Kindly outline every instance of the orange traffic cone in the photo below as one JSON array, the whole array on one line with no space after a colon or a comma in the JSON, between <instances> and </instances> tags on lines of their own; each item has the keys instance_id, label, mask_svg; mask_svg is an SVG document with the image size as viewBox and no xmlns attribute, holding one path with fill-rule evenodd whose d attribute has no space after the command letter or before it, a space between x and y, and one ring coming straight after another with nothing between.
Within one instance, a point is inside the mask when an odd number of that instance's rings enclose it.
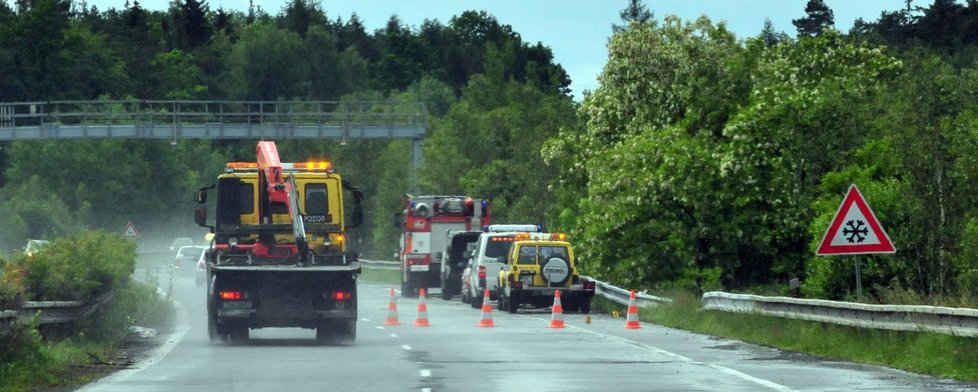
<instances>
[{"instance_id":1,"label":"orange traffic cone","mask_svg":"<svg viewBox=\"0 0 978 392\"><path fill-rule=\"evenodd\" d=\"M639 329L641 328L638 317L638 312L636 302L636 294L633 289L630 293L629 305L628 305L626 322L625 329Z\"/></svg>"},{"instance_id":2,"label":"orange traffic cone","mask_svg":"<svg viewBox=\"0 0 978 392\"><path fill-rule=\"evenodd\" d=\"M494 327L494 325L491 313L490 296L489 290L485 288L482 310L482 317L479 324L480 327Z\"/></svg>"},{"instance_id":3,"label":"orange traffic cone","mask_svg":"<svg viewBox=\"0 0 978 392\"><path fill-rule=\"evenodd\" d=\"M424 327L430 326L427 315L427 307L425 302L426 294L426 288L421 288L419 293L418 316L415 322L415 326Z\"/></svg>"},{"instance_id":4,"label":"orange traffic cone","mask_svg":"<svg viewBox=\"0 0 978 392\"><path fill-rule=\"evenodd\" d=\"M554 303L552 307L552 318L550 324L547 328L563 328L565 327L562 315L563 314L561 302L560 297L560 289L555 291Z\"/></svg>"},{"instance_id":5,"label":"orange traffic cone","mask_svg":"<svg viewBox=\"0 0 978 392\"><path fill-rule=\"evenodd\" d=\"M384 325L400 325L397 314L397 310L395 293L393 287L390 290L390 299L388 307L388 315L384 321Z\"/></svg>"}]
</instances>

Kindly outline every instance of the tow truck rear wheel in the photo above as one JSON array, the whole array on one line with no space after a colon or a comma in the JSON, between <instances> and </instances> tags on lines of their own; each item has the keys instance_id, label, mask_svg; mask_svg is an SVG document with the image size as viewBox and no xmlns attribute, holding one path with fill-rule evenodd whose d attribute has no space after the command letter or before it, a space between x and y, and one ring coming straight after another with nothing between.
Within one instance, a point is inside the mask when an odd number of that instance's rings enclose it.
<instances>
[{"instance_id":1,"label":"tow truck rear wheel","mask_svg":"<svg viewBox=\"0 0 978 392\"><path fill-rule=\"evenodd\" d=\"M323 320L316 329L316 339L321 344L331 345L352 344L356 338L356 320L333 320L327 321Z\"/></svg>"},{"instance_id":2,"label":"tow truck rear wheel","mask_svg":"<svg viewBox=\"0 0 978 392\"><path fill-rule=\"evenodd\" d=\"M208 336L210 341L215 344L220 343L224 343L227 341L228 337L227 333L223 331L223 328L219 328L214 318L208 315Z\"/></svg>"},{"instance_id":3,"label":"tow truck rear wheel","mask_svg":"<svg viewBox=\"0 0 978 392\"><path fill-rule=\"evenodd\" d=\"M243 344L248 342L250 336L250 332L249 328L245 325L238 325L231 328L227 336L229 341L233 343L239 344Z\"/></svg>"}]
</instances>

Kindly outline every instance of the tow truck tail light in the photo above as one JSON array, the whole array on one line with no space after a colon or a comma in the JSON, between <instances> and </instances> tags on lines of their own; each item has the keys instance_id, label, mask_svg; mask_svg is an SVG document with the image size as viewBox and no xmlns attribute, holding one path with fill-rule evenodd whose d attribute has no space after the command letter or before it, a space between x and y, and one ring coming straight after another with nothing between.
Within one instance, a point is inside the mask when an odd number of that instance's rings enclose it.
<instances>
[{"instance_id":1,"label":"tow truck tail light","mask_svg":"<svg viewBox=\"0 0 978 392\"><path fill-rule=\"evenodd\" d=\"M341 291L336 291L331 294L331 299L332 299L336 301L341 301L348 300L352 298L352 294L351 292Z\"/></svg>"},{"instance_id":2,"label":"tow truck tail light","mask_svg":"<svg viewBox=\"0 0 978 392\"><path fill-rule=\"evenodd\" d=\"M484 265L480 265L478 271L478 277L481 279L486 278L486 268Z\"/></svg>"},{"instance_id":3,"label":"tow truck tail light","mask_svg":"<svg viewBox=\"0 0 978 392\"><path fill-rule=\"evenodd\" d=\"M584 289L587 290L595 290L595 283L592 281L584 281L583 284Z\"/></svg>"},{"instance_id":4,"label":"tow truck tail light","mask_svg":"<svg viewBox=\"0 0 978 392\"><path fill-rule=\"evenodd\" d=\"M244 299L244 293L240 291L220 291L219 294L220 299L229 301L240 300Z\"/></svg>"}]
</instances>

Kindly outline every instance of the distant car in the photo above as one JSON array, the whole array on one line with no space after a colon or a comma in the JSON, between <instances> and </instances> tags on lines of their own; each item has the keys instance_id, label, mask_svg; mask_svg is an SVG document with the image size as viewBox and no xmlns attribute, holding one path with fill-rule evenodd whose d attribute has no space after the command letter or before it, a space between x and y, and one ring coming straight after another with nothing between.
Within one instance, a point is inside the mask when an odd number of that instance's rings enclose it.
<instances>
[{"instance_id":1,"label":"distant car","mask_svg":"<svg viewBox=\"0 0 978 392\"><path fill-rule=\"evenodd\" d=\"M189 246L181 246L174 257L173 267L178 268L185 266L189 267L196 264L207 247L201 246L191 245Z\"/></svg>"},{"instance_id":2,"label":"distant car","mask_svg":"<svg viewBox=\"0 0 978 392\"><path fill-rule=\"evenodd\" d=\"M169 247L170 251L175 251L179 250L183 246L188 246L193 245L193 240L188 237L178 237L180 238L175 238Z\"/></svg>"},{"instance_id":3,"label":"distant car","mask_svg":"<svg viewBox=\"0 0 978 392\"><path fill-rule=\"evenodd\" d=\"M196 264L195 283L196 288L203 287L206 281L207 275L207 268L206 264L207 254L210 250L205 248L204 252L201 252Z\"/></svg>"},{"instance_id":4,"label":"distant car","mask_svg":"<svg viewBox=\"0 0 978 392\"><path fill-rule=\"evenodd\" d=\"M31 256L42 248L50 243L50 241L44 240L38 240L30 239L24 249L25 254Z\"/></svg>"}]
</instances>

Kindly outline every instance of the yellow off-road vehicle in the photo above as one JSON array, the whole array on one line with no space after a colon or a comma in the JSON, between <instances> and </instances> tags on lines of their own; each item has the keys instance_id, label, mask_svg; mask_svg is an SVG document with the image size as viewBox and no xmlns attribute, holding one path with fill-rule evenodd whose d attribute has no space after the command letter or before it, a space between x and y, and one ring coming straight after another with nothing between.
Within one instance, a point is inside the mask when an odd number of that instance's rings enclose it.
<instances>
[{"instance_id":1,"label":"yellow off-road vehicle","mask_svg":"<svg viewBox=\"0 0 978 392\"><path fill-rule=\"evenodd\" d=\"M589 313L592 298L595 292L595 282L580 275L575 262L572 246L563 234L537 233L519 233L505 256L506 267L499 273L498 284L500 289L498 308L514 314L522 304L538 308L550 307L553 303L555 291L561 290L561 303L564 310L571 312Z\"/></svg>"}]
</instances>

